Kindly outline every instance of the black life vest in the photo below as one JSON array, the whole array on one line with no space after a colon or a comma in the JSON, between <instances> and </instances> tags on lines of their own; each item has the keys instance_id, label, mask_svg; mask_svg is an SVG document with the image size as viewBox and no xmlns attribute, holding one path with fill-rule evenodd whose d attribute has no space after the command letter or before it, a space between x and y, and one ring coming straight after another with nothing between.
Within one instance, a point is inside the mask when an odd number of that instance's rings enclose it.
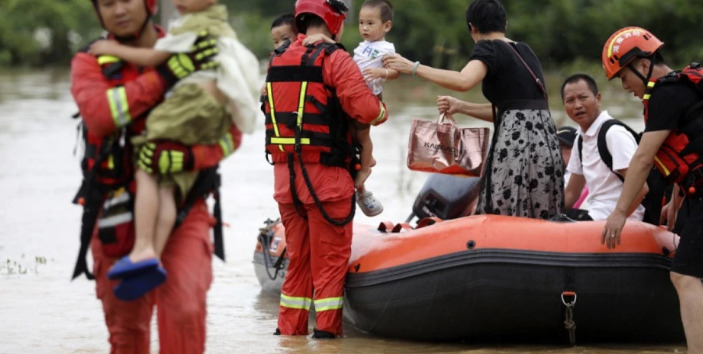
<instances>
[{"instance_id":1,"label":"black life vest","mask_svg":"<svg viewBox=\"0 0 703 354\"><path fill-rule=\"evenodd\" d=\"M695 175L703 175L699 170L703 165L701 157L703 153L703 69L698 63L693 63L681 71L669 74L649 83L643 99L644 107L644 120L648 122L649 106L649 99L656 89L664 85L674 83L685 83L697 91L701 99L682 114L680 128L673 130L664 142L655 156L654 165L664 176L669 183L678 183L690 194L696 190L689 190L690 184L699 179L689 172L698 171Z\"/></svg>"},{"instance_id":2,"label":"black life vest","mask_svg":"<svg viewBox=\"0 0 703 354\"><path fill-rule=\"evenodd\" d=\"M266 93L262 98L262 109L266 118L266 153L271 155L272 163L287 162L293 153L300 154L304 163L321 163L327 165L348 168L354 151L349 130L349 121L341 108L334 89L326 85L323 80L323 67L327 57L341 46L337 44L322 43L314 46L292 46L288 43L278 48L271 56L266 81Z\"/></svg>"}]
</instances>

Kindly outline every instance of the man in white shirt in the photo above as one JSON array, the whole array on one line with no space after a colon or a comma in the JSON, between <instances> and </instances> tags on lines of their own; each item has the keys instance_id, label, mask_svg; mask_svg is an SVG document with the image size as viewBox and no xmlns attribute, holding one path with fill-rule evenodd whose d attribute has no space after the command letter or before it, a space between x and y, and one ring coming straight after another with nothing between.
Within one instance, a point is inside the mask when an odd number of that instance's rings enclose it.
<instances>
[{"instance_id":1,"label":"man in white shirt","mask_svg":"<svg viewBox=\"0 0 703 354\"><path fill-rule=\"evenodd\" d=\"M594 79L585 74L575 74L565 80L561 89L562 98L567 115L579 126L577 138L567 168L572 177L566 183L565 196L565 208L570 209L578 199L584 186L588 186L589 194L587 198L588 213L581 213L580 220L605 220L613 211L619 198L630 161L636 150L638 145L632 133L620 123L609 122L603 138L608 152L600 152L598 146L599 134L603 124L614 119L605 111L601 111L601 97ZM640 204L647 190L644 186L639 196L630 208L629 220L642 220L645 208ZM602 155L611 155L610 167L603 160Z\"/></svg>"}]
</instances>

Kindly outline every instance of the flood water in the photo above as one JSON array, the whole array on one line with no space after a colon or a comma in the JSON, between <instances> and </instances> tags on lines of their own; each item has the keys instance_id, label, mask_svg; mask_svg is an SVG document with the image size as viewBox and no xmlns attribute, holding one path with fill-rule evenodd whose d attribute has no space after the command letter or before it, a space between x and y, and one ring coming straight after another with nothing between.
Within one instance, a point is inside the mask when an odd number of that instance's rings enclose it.
<instances>
[{"instance_id":1,"label":"flood water","mask_svg":"<svg viewBox=\"0 0 703 354\"><path fill-rule=\"evenodd\" d=\"M95 297L94 284L83 277L70 281L78 246L81 208L70 203L80 181L79 158L74 155L77 121L70 118L77 110L70 95L67 73L28 73L0 74L0 195L3 201L0 205L0 353L107 353L109 349L100 303ZM278 298L261 292L253 270L252 259L258 229L267 218L276 218L277 207L272 198L272 168L264 161L262 128L250 136L246 136L242 147L222 164L223 183L222 192L224 221L230 225L225 230L227 261L213 260L215 279L208 296L208 319L207 352L212 353L448 353L676 353L686 352L684 343L645 345L635 343L594 345L570 347L566 344L548 346L457 343L427 343L386 339L359 332L346 325L344 338L333 341L318 341L303 337L272 336L276 326ZM404 165L411 118L434 119L434 109L426 98L418 105L389 101L392 119L387 124L372 129L377 164L366 186L384 203L385 212L372 220L357 212L356 222L376 225L380 220L403 221L410 214L412 202L428 174L409 171ZM412 102L422 91L403 86L407 91L404 102ZM154 330L152 352L158 352L158 338ZM461 125L481 124L466 120Z\"/></svg>"}]
</instances>

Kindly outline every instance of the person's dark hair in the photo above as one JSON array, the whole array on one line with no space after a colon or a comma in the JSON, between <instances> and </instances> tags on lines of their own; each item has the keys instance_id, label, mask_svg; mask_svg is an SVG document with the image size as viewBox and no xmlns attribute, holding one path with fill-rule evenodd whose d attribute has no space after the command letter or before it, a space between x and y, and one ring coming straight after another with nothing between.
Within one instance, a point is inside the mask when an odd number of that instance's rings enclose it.
<instances>
[{"instance_id":1,"label":"person's dark hair","mask_svg":"<svg viewBox=\"0 0 703 354\"><path fill-rule=\"evenodd\" d=\"M506 32L507 16L505 8L498 0L474 0L467 9L466 14L466 24L471 32L471 26L475 26L480 33L502 32Z\"/></svg>"},{"instance_id":2,"label":"person's dark hair","mask_svg":"<svg viewBox=\"0 0 703 354\"><path fill-rule=\"evenodd\" d=\"M662 65L666 64L665 63L663 56L659 50L657 50L649 56L647 57L640 57L632 61L629 65L634 65L640 61L641 60L650 60L653 66ZM625 68L621 69L624 70Z\"/></svg>"},{"instance_id":3,"label":"person's dark hair","mask_svg":"<svg viewBox=\"0 0 703 354\"><path fill-rule=\"evenodd\" d=\"M316 15L309 13L305 13L297 17L298 28L302 33L306 34L309 27L319 27L326 26L325 21L320 17Z\"/></svg>"},{"instance_id":4,"label":"person's dark hair","mask_svg":"<svg viewBox=\"0 0 703 354\"><path fill-rule=\"evenodd\" d=\"M596 97L599 93L597 85L594 79L590 75L582 73L578 73L570 76L562 83L560 93L561 91L561 96L563 102L564 99L564 90L566 85L569 84L576 83L582 80L586 82L589 89Z\"/></svg>"},{"instance_id":5,"label":"person's dark hair","mask_svg":"<svg viewBox=\"0 0 703 354\"><path fill-rule=\"evenodd\" d=\"M651 59L653 64L655 65L659 65L664 64L664 60L663 56L660 51L661 50L657 50L651 55L650 59Z\"/></svg>"},{"instance_id":6,"label":"person's dark hair","mask_svg":"<svg viewBox=\"0 0 703 354\"><path fill-rule=\"evenodd\" d=\"M392 21L394 14L393 8L390 2L386 0L368 0L362 4L361 8L368 7L376 8L380 9L381 17L382 22L384 23L388 21Z\"/></svg>"},{"instance_id":7,"label":"person's dark hair","mask_svg":"<svg viewBox=\"0 0 703 354\"><path fill-rule=\"evenodd\" d=\"M283 14L279 16L272 22L271 27L272 29L283 25L287 25L291 26L294 32L296 32L296 28L294 22L294 15L291 13L286 13L288 14Z\"/></svg>"}]
</instances>

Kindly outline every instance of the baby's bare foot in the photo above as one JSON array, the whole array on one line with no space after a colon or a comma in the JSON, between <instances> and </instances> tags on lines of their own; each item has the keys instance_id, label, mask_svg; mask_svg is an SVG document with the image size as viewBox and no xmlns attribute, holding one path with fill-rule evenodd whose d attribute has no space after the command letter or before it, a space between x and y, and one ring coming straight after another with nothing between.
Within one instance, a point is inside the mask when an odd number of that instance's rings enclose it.
<instances>
[{"instance_id":1,"label":"baby's bare foot","mask_svg":"<svg viewBox=\"0 0 703 354\"><path fill-rule=\"evenodd\" d=\"M134 263L142 261L149 259L158 258L154 249L150 247L146 247L148 248L141 249L139 250L133 249L129 256L130 261Z\"/></svg>"}]
</instances>

